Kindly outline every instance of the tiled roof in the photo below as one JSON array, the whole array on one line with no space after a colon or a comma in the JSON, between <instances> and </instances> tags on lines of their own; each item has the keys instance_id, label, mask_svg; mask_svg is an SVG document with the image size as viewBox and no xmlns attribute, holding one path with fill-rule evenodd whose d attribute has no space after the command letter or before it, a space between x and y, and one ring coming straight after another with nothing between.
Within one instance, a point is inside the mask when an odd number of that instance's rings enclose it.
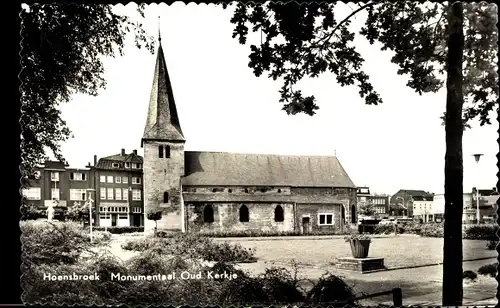
<instances>
[{"instance_id":1,"label":"tiled roof","mask_svg":"<svg viewBox=\"0 0 500 308\"><path fill-rule=\"evenodd\" d=\"M143 163L143 157L140 156L133 153L128 154L124 155L118 154L100 158L95 168L102 169L125 170L124 166L122 165L118 168L113 167L113 163L123 163L127 162L134 163Z\"/></svg>"},{"instance_id":2,"label":"tiled roof","mask_svg":"<svg viewBox=\"0 0 500 308\"><path fill-rule=\"evenodd\" d=\"M211 194L189 193L183 192L183 198L185 202L253 202L276 203L303 203L334 204L340 204L343 202L334 196L315 196L293 195L264 195L242 194L219 194L215 193Z\"/></svg>"},{"instance_id":3,"label":"tiled roof","mask_svg":"<svg viewBox=\"0 0 500 308\"><path fill-rule=\"evenodd\" d=\"M45 161L43 168L45 169L58 170L65 170L68 165L62 162L58 161Z\"/></svg>"},{"instance_id":4,"label":"tiled roof","mask_svg":"<svg viewBox=\"0 0 500 308\"><path fill-rule=\"evenodd\" d=\"M416 195L411 198L415 201L433 201L433 196L426 196Z\"/></svg>"},{"instance_id":5,"label":"tiled roof","mask_svg":"<svg viewBox=\"0 0 500 308\"><path fill-rule=\"evenodd\" d=\"M413 198L418 197L426 197L433 196L433 195L425 191L421 190L407 190L403 189L398 192L399 194L400 192L404 194L405 193L412 196Z\"/></svg>"},{"instance_id":6,"label":"tiled roof","mask_svg":"<svg viewBox=\"0 0 500 308\"><path fill-rule=\"evenodd\" d=\"M347 187L352 188L356 187L345 171L336 157L332 156L286 156L263 154L251 154L208 152L197 152L185 151L185 159L186 175L182 181L183 185L227 185L262 186L284 186L307 187Z\"/></svg>"}]
</instances>

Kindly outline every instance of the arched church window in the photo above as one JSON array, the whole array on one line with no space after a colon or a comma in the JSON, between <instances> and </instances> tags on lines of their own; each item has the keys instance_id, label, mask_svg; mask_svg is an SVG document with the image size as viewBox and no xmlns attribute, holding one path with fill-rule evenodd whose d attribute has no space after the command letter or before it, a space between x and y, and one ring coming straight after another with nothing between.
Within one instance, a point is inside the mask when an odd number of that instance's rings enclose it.
<instances>
[{"instance_id":1,"label":"arched church window","mask_svg":"<svg viewBox=\"0 0 500 308\"><path fill-rule=\"evenodd\" d=\"M168 192L164 192L163 195L163 203L168 203L169 196Z\"/></svg>"},{"instance_id":2,"label":"arched church window","mask_svg":"<svg viewBox=\"0 0 500 308\"><path fill-rule=\"evenodd\" d=\"M207 223L213 223L214 221L214 213L212 205L209 204L204 207L203 218L204 216L204 222Z\"/></svg>"},{"instance_id":3,"label":"arched church window","mask_svg":"<svg viewBox=\"0 0 500 308\"><path fill-rule=\"evenodd\" d=\"M274 218L275 221L278 222L283 222L284 220L284 213L283 208L279 205L277 205L275 209Z\"/></svg>"},{"instance_id":4,"label":"arched church window","mask_svg":"<svg viewBox=\"0 0 500 308\"><path fill-rule=\"evenodd\" d=\"M249 211L246 205L242 205L239 210L239 218L240 222L248 222L249 220Z\"/></svg>"},{"instance_id":5,"label":"arched church window","mask_svg":"<svg viewBox=\"0 0 500 308\"><path fill-rule=\"evenodd\" d=\"M159 158L163 158L164 154L164 149L163 145L159 145L159 146L158 152Z\"/></svg>"},{"instance_id":6,"label":"arched church window","mask_svg":"<svg viewBox=\"0 0 500 308\"><path fill-rule=\"evenodd\" d=\"M165 147L165 156L166 158L170 158L170 147L171 146L167 145Z\"/></svg>"}]
</instances>

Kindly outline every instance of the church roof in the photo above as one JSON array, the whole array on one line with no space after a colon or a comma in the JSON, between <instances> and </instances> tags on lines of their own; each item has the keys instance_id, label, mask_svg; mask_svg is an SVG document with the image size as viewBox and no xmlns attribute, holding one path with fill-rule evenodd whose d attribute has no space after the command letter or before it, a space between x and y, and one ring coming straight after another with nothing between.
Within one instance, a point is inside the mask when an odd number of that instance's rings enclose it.
<instances>
[{"instance_id":1,"label":"church roof","mask_svg":"<svg viewBox=\"0 0 500 308\"><path fill-rule=\"evenodd\" d=\"M185 141L180 125L170 80L163 51L160 39L157 56L149 105L146 123L141 143L145 140L157 140L180 141Z\"/></svg>"},{"instance_id":2,"label":"church roof","mask_svg":"<svg viewBox=\"0 0 500 308\"><path fill-rule=\"evenodd\" d=\"M356 187L335 156L300 156L257 154L224 153L220 152L203 152L185 151L185 176L182 181L183 185L189 186L218 185L267 186L323 187Z\"/></svg>"}]
</instances>

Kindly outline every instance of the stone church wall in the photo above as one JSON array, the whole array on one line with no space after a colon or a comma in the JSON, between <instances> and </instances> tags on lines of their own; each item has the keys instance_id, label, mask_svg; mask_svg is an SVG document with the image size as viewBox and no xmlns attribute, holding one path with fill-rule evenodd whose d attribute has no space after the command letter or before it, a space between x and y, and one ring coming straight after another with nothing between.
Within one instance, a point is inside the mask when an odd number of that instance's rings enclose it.
<instances>
[{"instance_id":1,"label":"stone church wall","mask_svg":"<svg viewBox=\"0 0 500 308\"><path fill-rule=\"evenodd\" d=\"M219 194L243 194L266 195L278 194L281 195L289 195L291 190L290 187L259 186L244 186L246 187L238 186L218 186L188 187L184 186L183 189L184 192L196 193Z\"/></svg>"},{"instance_id":2,"label":"stone church wall","mask_svg":"<svg viewBox=\"0 0 500 308\"><path fill-rule=\"evenodd\" d=\"M240 222L240 216L239 212L240 208L243 204L239 203L211 203L214 215L213 214L214 221L211 223L204 222L204 209L207 204L197 203L186 203L187 219L187 232L216 232L239 231L264 231L262 232L290 231L294 231L294 221L293 204L281 203L243 203L248 208L249 218L249 222ZM275 222L275 209L278 204L282 207L284 215L284 222Z\"/></svg>"}]
</instances>

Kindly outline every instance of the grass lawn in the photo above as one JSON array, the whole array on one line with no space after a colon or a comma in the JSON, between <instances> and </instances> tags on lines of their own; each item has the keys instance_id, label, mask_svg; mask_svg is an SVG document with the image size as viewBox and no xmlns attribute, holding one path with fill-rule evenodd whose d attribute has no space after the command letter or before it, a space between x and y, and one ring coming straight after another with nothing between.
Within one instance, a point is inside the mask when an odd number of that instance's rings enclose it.
<instances>
[{"instance_id":1,"label":"grass lawn","mask_svg":"<svg viewBox=\"0 0 500 308\"><path fill-rule=\"evenodd\" d=\"M247 241L243 240L234 241L244 247L256 249L256 255L259 261L281 263L289 263L292 259L301 264L310 267L322 268L331 264L337 258L351 256L350 245L340 238L326 239L272 240ZM369 257L383 257L387 268L396 268L441 263L443 256L443 238L426 238L415 236L394 236L382 238L373 238L370 246ZM486 250L486 241L480 240L463 240L463 247L464 260L487 257L497 257L496 250Z\"/></svg>"}]
</instances>

